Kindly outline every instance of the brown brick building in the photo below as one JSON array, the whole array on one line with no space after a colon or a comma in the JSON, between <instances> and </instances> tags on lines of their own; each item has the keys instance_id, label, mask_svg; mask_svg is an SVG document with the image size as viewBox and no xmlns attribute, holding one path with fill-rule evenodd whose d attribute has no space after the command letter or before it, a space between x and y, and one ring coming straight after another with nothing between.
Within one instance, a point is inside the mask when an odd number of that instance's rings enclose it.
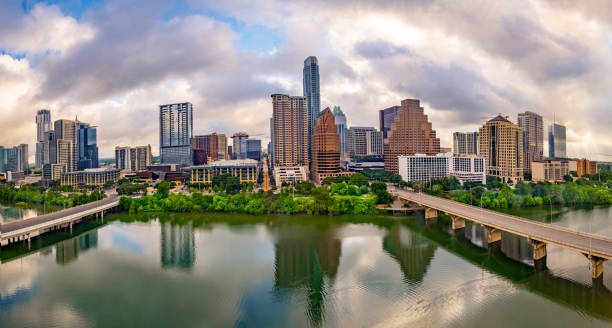
<instances>
[{"instance_id":1,"label":"brown brick building","mask_svg":"<svg viewBox=\"0 0 612 328\"><path fill-rule=\"evenodd\" d=\"M328 106L317 119L314 128L312 138L312 177L316 184L320 184L325 178L337 176L341 174L340 159L340 141L334 117Z\"/></svg>"},{"instance_id":2,"label":"brown brick building","mask_svg":"<svg viewBox=\"0 0 612 328\"><path fill-rule=\"evenodd\" d=\"M406 99L401 101L401 105L396 116L394 121L391 125L384 142L384 148L385 170L395 173L399 173L398 166L398 156L407 155L424 154L434 156L440 152L440 140L436 137L436 133L420 105L420 101L415 99Z\"/></svg>"}]
</instances>

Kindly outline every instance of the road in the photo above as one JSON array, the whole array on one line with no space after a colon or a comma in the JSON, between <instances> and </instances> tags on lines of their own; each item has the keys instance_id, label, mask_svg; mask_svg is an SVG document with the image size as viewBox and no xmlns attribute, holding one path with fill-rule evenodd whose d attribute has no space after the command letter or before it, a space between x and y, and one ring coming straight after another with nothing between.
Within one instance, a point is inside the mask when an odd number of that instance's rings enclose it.
<instances>
[{"instance_id":1,"label":"road","mask_svg":"<svg viewBox=\"0 0 612 328\"><path fill-rule=\"evenodd\" d=\"M538 222L477 207L425 194L401 190L394 191L400 198L453 215L472 221L538 241L553 244L578 251L584 254L588 254L607 259L612 259L612 239L585 233L574 231L564 228L548 224Z\"/></svg>"},{"instance_id":2,"label":"road","mask_svg":"<svg viewBox=\"0 0 612 328\"><path fill-rule=\"evenodd\" d=\"M59 219L63 217L79 213L80 212L89 210L94 208L112 203L118 200L119 198L116 194L112 193L102 200L78 206L32 218L23 220L15 221L0 225L0 233L7 233L32 226Z\"/></svg>"}]
</instances>

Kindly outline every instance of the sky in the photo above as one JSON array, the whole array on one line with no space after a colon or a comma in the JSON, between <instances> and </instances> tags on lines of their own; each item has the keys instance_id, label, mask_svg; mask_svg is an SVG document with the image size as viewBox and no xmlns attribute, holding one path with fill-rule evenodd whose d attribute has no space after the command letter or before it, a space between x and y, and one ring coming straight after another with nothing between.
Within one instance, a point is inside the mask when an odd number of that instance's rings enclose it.
<instances>
[{"instance_id":1,"label":"sky","mask_svg":"<svg viewBox=\"0 0 612 328\"><path fill-rule=\"evenodd\" d=\"M296 1L268 0L184 0L180 1L146 0L115 1L111 0L3 0L0 7L0 145L29 144L32 162L36 135L35 112L43 107L51 110L52 119L77 119L97 126L100 157L113 157L115 145L151 145L156 155L159 151L159 104L190 102L194 105L194 135L216 132L230 135L243 130L267 144L272 107L270 94L302 95L302 71L304 58L313 55L319 57L322 107L340 106L346 114L349 125L379 127L378 110L398 104L405 98L419 98L443 146L451 147L453 131L475 131L488 119L500 113L516 123L518 113L528 110L542 114L546 126L554 120L567 126L568 156L612 161L612 140L609 133L612 117L612 1L529 0L403 1L318 0Z\"/></svg>"}]
</instances>

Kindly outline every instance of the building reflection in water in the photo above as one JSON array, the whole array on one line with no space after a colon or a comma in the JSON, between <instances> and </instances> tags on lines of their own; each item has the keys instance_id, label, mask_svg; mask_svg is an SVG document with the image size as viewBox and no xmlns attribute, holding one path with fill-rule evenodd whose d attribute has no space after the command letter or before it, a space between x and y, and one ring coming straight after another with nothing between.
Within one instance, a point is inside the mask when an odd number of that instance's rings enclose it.
<instances>
[{"instance_id":1,"label":"building reflection in water","mask_svg":"<svg viewBox=\"0 0 612 328\"><path fill-rule=\"evenodd\" d=\"M533 247L526 238L508 232L502 231L502 236L500 246L502 253L509 258L527 264L533 265ZM482 248L488 248L487 239L487 233L485 228L480 224L471 222L467 222L464 235L471 243Z\"/></svg>"},{"instance_id":2,"label":"building reflection in water","mask_svg":"<svg viewBox=\"0 0 612 328\"><path fill-rule=\"evenodd\" d=\"M340 260L342 243L335 228L330 228L323 231L313 228L305 232L304 226L297 230L290 227L282 227L275 245L275 288L279 290L304 288L307 295L307 314L313 326L319 326L324 320L325 276L328 280L330 285L334 283L338 270Z\"/></svg>"},{"instance_id":3,"label":"building reflection in water","mask_svg":"<svg viewBox=\"0 0 612 328\"><path fill-rule=\"evenodd\" d=\"M163 223L161 226L161 264L162 268L167 268L171 267L185 270L189 270L194 266L195 260L195 244L194 231L191 224L179 225L173 225L169 223Z\"/></svg>"},{"instance_id":4,"label":"building reflection in water","mask_svg":"<svg viewBox=\"0 0 612 328\"><path fill-rule=\"evenodd\" d=\"M436 246L411 231L405 227L399 225L395 225L383 240L383 250L399 263L402 272L406 281L414 283L421 283L433 258Z\"/></svg>"},{"instance_id":5,"label":"building reflection in water","mask_svg":"<svg viewBox=\"0 0 612 328\"><path fill-rule=\"evenodd\" d=\"M85 234L72 238L62 241L56 244L55 250L56 256L56 263L63 265L70 263L77 259L80 252L83 252L89 249L96 248L98 244L98 231L94 230Z\"/></svg>"}]
</instances>

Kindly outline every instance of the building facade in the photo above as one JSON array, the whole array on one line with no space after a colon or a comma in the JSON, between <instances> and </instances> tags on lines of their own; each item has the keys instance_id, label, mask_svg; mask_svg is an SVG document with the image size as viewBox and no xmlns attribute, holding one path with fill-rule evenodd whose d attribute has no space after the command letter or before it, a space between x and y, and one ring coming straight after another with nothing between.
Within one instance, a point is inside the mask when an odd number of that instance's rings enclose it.
<instances>
[{"instance_id":1,"label":"building facade","mask_svg":"<svg viewBox=\"0 0 612 328\"><path fill-rule=\"evenodd\" d=\"M543 120L541 116L535 113L528 111L518 114L518 125L523 131L523 164L524 170L528 172L532 171L531 163L534 161L539 161L543 160L544 129L543 124Z\"/></svg>"},{"instance_id":2,"label":"building facade","mask_svg":"<svg viewBox=\"0 0 612 328\"><path fill-rule=\"evenodd\" d=\"M325 178L337 176L342 172L340 165L340 142L338 133L333 114L329 107L323 111L321 115L317 118L312 138L312 177L316 184L320 184Z\"/></svg>"},{"instance_id":3,"label":"building facade","mask_svg":"<svg viewBox=\"0 0 612 328\"><path fill-rule=\"evenodd\" d=\"M420 105L420 101L415 99L407 99L402 100L400 108L387 134L387 138L384 141L385 170L398 174L398 157L404 155L424 154L433 156L440 152L440 140L436 137L436 133Z\"/></svg>"},{"instance_id":4,"label":"building facade","mask_svg":"<svg viewBox=\"0 0 612 328\"><path fill-rule=\"evenodd\" d=\"M274 168L273 173L276 186L281 187L283 182L288 183L301 182L308 181L309 171L307 166L279 166Z\"/></svg>"},{"instance_id":5,"label":"building facade","mask_svg":"<svg viewBox=\"0 0 612 328\"><path fill-rule=\"evenodd\" d=\"M99 168L97 140L97 131L96 127L89 126L88 124L80 124L77 134L78 155L77 170L82 170L94 168Z\"/></svg>"},{"instance_id":6,"label":"building facade","mask_svg":"<svg viewBox=\"0 0 612 328\"><path fill-rule=\"evenodd\" d=\"M249 138L248 134L244 132L237 132L239 133L235 133L232 137L233 141L232 154L232 159L246 159L243 157L243 152L242 148L243 142Z\"/></svg>"},{"instance_id":7,"label":"building facade","mask_svg":"<svg viewBox=\"0 0 612 328\"><path fill-rule=\"evenodd\" d=\"M94 187L102 187L108 182L116 183L121 177L121 170L117 169L108 170L101 168L94 169L87 169L82 171L66 172L61 172L60 184L63 186L70 186L74 188Z\"/></svg>"},{"instance_id":8,"label":"building facade","mask_svg":"<svg viewBox=\"0 0 612 328\"><path fill-rule=\"evenodd\" d=\"M410 156L400 156L398 159L399 173L404 181L429 181L433 179L453 176L457 178L462 184L468 181L486 184L485 159L481 157L471 156L455 156L451 153L445 153L433 156L429 156L424 154L418 154Z\"/></svg>"},{"instance_id":9,"label":"building facade","mask_svg":"<svg viewBox=\"0 0 612 328\"><path fill-rule=\"evenodd\" d=\"M211 133L213 134L197 136L194 137L193 146L194 151L198 153L204 152L207 159L206 163L220 160L229 159L229 155L227 143L227 138L225 134Z\"/></svg>"},{"instance_id":10,"label":"building facade","mask_svg":"<svg viewBox=\"0 0 612 328\"><path fill-rule=\"evenodd\" d=\"M338 132L340 141L340 154L341 158L348 156L348 137L347 120L346 116L343 112L339 106L335 106L332 112L334 116L335 123L337 127Z\"/></svg>"},{"instance_id":11,"label":"building facade","mask_svg":"<svg viewBox=\"0 0 612 328\"><path fill-rule=\"evenodd\" d=\"M383 143L383 133L379 131L366 131L366 155L369 156L379 156L377 157L383 156L383 152L384 148Z\"/></svg>"},{"instance_id":12,"label":"building facade","mask_svg":"<svg viewBox=\"0 0 612 328\"><path fill-rule=\"evenodd\" d=\"M532 161L532 181L537 182L547 182L556 183L564 181L565 176L569 174L569 168L568 161L562 160L543 160L539 161Z\"/></svg>"},{"instance_id":13,"label":"building facade","mask_svg":"<svg viewBox=\"0 0 612 328\"><path fill-rule=\"evenodd\" d=\"M371 131L376 132L376 129L373 127L350 127L348 131L348 136L349 154L351 158L367 156L368 154L368 147L367 149L368 141L367 134Z\"/></svg>"},{"instance_id":14,"label":"building facade","mask_svg":"<svg viewBox=\"0 0 612 328\"><path fill-rule=\"evenodd\" d=\"M152 154L150 145L145 146L127 147L121 147L119 146L115 147L115 164L117 169L124 171L135 172L146 171L148 166L152 165Z\"/></svg>"},{"instance_id":15,"label":"building facade","mask_svg":"<svg viewBox=\"0 0 612 328\"><path fill-rule=\"evenodd\" d=\"M202 166L195 166L191 168L191 177L190 179L191 183L197 183L210 184L213 182L213 178L218 175L228 174L239 178L240 183L256 183L258 176L258 162L250 159L244 159L240 160L221 160Z\"/></svg>"},{"instance_id":16,"label":"building facade","mask_svg":"<svg viewBox=\"0 0 612 328\"><path fill-rule=\"evenodd\" d=\"M273 166L297 166L308 165L308 144L307 135L308 131L307 118L306 97L297 97L279 94L272 94L273 109L273 123L272 129L273 141Z\"/></svg>"},{"instance_id":17,"label":"building facade","mask_svg":"<svg viewBox=\"0 0 612 328\"><path fill-rule=\"evenodd\" d=\"M391 125L394 121L401 107L396 105L379 111L379 118L380 130L383 134L383 138L387 138Z\"/></svg>"},{"instance_id":18,"label":"building facade","mask_svg":"<svg viewBox=\"0 0 612 328\"><path fill-rule=\"evenodd\" d=\"M320 107L320 83L318 59L314 56L309 56L304 60L303 77L303 96L305 97L306 115L306 147L308 162L311 160L310 148L311 150L311 137L313 133L316 119L319 115Z\"/></svg>"},{"instance_id":19,"label":"building facade","mask_svg":"<svg viewBox=\"0 0 612 328\"><path fill-rule=\"evenodd\" d=\"M548 136L549 138L549 158L567 158L566 145L566 127L555 123L549 126Z\"/></svg>"},{"instance_id":20,"label":"building facade","mask_svg":"<svg viewBox=\"0 0 612 328\"><path fill-rule=\"evenodd\" d=\"M576 161L576 172L578 177L581 177L585 175L593 175L598 173L598 162L596 161L591 161L587 159L581 159Z\"/></svg>"},{"instance_id":21,"label":"building facade","mask_svg":"<svg viewBox=\"0 0 612 328\"><path fill-rule=\"evenodd\" d=\"M455 155L478 155L478 132L454 132L453 135L453 150L452 150Z\"/></svg>"},{"instance_id":22,"label":"building facade","mask_svg":"<svg viewBox=\"0 0 612 328\"><path fill-rule=\"evenodd\" d=\"M240 158L243 159L251 159L255 160L259 162L261 160L262 154L261 140L257 139L246 139L241 141L240 149L241 153Z\"/></svg>"},{"instance_id":23,"label":"building facade","mask_svg":"<svg viewBox=\"0 0 612 328\"><path fill-rule=\"evenodd\" d=\"M523 130L517 125L500 115L485 123L479 130L479 155L485 158L486 162L487 174L498 177L504 182L510 181L517 182L523 180Z\"/></svg>"},{"instance_id":24,"label":"building facade","mask_svg":"<svg viewBox=\"0 0 612 328\"><path fill-rule=\"evenodd\" d=\"M62 166L63 172L72 172L78 170L78 131L81 125L81 123L77 120L69 120L61 119L54 122L54 139L53 141L56 154L55 161L50 164L58 164Z\"/></svg>"},{"instance_id":25,"label":"building facade","mask_svg":"<svg viewBox=\"0 0 612 328\"><path fill-rule=\"evenodd\" d=\"M37 126L37 137L35 157L35 169L41 169L43 165L48 163L48 143L45 148L45 143L48 137L48 134L51 130L51 126L52 124L50 111L46 109L42 109L37 112L35 121ZM45 158L47 158L47 162L45 162Z\"/></svg>"},{"instance_id":26,"label":"building facade","mask_svg":"<svg viewBox=\"0 0 612 328\"><path fill-rule=\"evenodd\" d=\"M193 153L193 108L192 103L181 103L162 105L159 106L160 120L160 159L162 164L178 164L191 165Z\"/></svg>"},{"instance_id":27,"label":"building facade","mask_svg":"<svg viewBox=\"0 0 612 328\"><path fill-rule=\"evenodd\" d=\"M10 148L0 147L0 172L27 173L29 170L29 161L28 144L21 144Z\"/></svg>"}]
</instances>

